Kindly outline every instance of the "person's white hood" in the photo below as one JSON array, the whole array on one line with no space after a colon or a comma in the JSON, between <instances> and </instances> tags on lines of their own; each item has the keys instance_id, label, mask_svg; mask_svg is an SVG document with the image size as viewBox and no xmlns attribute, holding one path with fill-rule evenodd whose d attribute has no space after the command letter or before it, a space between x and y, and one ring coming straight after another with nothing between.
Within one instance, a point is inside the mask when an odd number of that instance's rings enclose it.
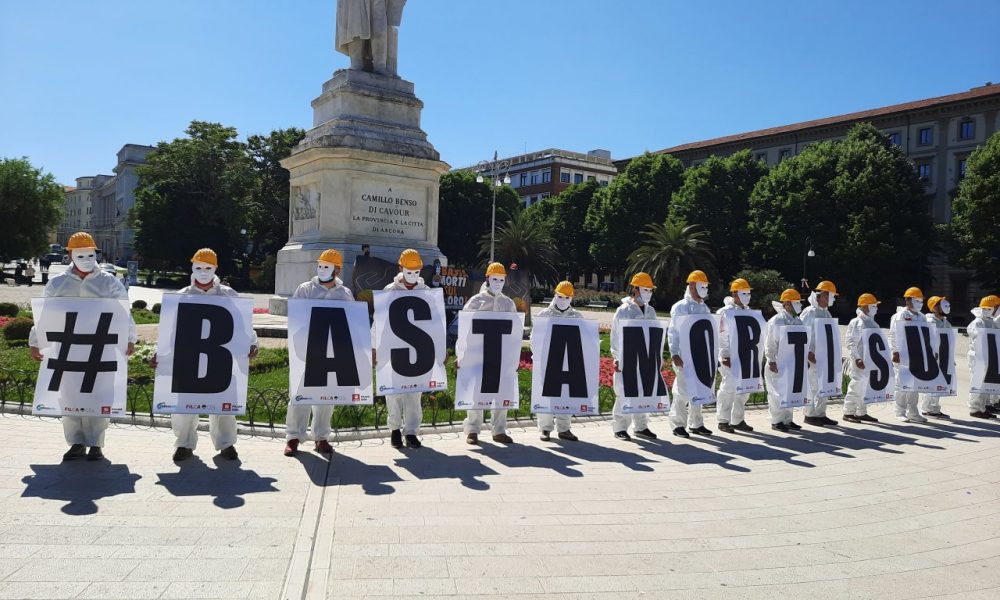
<instances>
[{"instance_id":1,"label":"person's white hood","mask_svg":"<svg viewBox=\"0 0 1000 600\"><path fill-rule=\"evenodd\" d=\"M723 300L724 306L728 307L735 306L736 304L734 299L730 294L729 296L725 296Z\"/></svg>"}]
</instances>

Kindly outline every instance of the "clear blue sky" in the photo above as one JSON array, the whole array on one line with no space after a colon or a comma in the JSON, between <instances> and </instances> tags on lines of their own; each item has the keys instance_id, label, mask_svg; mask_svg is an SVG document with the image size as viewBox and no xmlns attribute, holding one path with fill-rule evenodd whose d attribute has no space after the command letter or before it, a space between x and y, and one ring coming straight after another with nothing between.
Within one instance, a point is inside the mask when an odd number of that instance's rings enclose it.
<instances>
[{"instance_id":1,"label":"clear blue sky","mask_svg":"<svg viewBox=\"0 0 1000 600\"><path fill-rule=\"evenodd\" d=\"M495 147L503 154L553 147L582 151L604 147L620 158L685 142L966 90L989 81L1000 82L1000 2L861 1L699 2L604 0L409 0L404 13L400 39L400 75L415 83L417 95L425 102L422 125L446 162L459 167L490 156ZM76 176L111 172L115 152L125 143L154 143L178 137L191 119L218 121L236 127L243 136L289 126L311 127L310 102L335 69L347 66L347 58L333 51L335 0L0 0L0 156L27 156L69 185Z\"/></svg>"}]
</instances>

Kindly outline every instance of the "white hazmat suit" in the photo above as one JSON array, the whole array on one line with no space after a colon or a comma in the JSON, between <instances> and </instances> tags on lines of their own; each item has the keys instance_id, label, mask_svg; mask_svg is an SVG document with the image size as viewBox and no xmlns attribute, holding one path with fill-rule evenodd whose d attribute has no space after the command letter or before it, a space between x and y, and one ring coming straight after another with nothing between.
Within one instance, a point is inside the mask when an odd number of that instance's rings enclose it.
<instances>
[{"instance_id":1,"label":"white hazmat suit","mask_svg":"<svg viewBox=\"0 0 1000 600\"><path fill-rule=\"evenodd\" d=\"M972 309L974 320L968 325L967 330L969 341L969 347L967 355L970 371L972 370L976 355L975 351L978 338L982 329L996 329L1000 328L992 315L995 309L977 307ZM984 413L988 404L991 400L991 394L975 393L970 393L968 405L971 413Z\"/></svg>"},{"instance_id":2,"label":"white hazmat suit","mask_svg":"<svg viewBox=\"0 0 1000 600\"><path fill-rule=\"evenodd\" d=\"M411 392L413 393L393 394L386 395L387 411L387 424L390 431L401 430L402 435L418 435L422 421L421 392ZM396 275L391 283L385 286L384 290L422 290L428 289L422 277L418 277L416 283L413 288L407 288L401 272ZM374 339L376 323L373 323L372 330Z\"/></svg>"},{"instance_id":3,"label":"white hazmat suit","mask_svg":"<svg viewBox=\"0 0 1000 600\"><path fill-rule=\"evenodd\" d=\"M496 295L489 291L488 283L484 283L479 293L471 297L465 304L462 310L471 311L517 312L515 303L512 299L502 293ZM484 422L484 410L469 410L462 426L466 434L474 433L478 435ZM496 436L506 433L507 409L493 409L491 422L492 434Z\"/></svg>"},{"instance_id":4,"label":"white hazmat suit","mask_svg":"<svg viewBox=\"0 0 1000 600\"><path fill-rule=\"evenodd\" d=\"M670 421L674 429L687 427L692 430L702 428L704 424L701 405L692 406L684 384L684 375L683 368L676 368L675 373L675 379L671 390L673 399L670 414ZM671 318L667 333L669 349L672 357L677 356L686 361L691 357L684 356L681 347L680 333L676 326L676 320L681 316L700 314L711 314L710 310L703 300L695 300L692 296L689 288L685 291L684 298L673 305L670 312Z\"/></svg>"},{"instance_id":5,"label":"white hazmat suit","mask_svg":"<svg viewBox=\"0 0 1000 600\"><path fill-rule=\"evenodd\" d=\"M895 392L895 412L897 419L907 422L915 422L919 423L926 422L926 419L919 414L918 407L919 393L911 391L904 392L898 389L899 375L902 366L898 362L893 362L893 367L896 374L897 388ZM895 324L901 321L924 321L925 317L921 312L905 307L897 307L897 312L891 317L888 333L890 352L894 354L899 351L899 341L896 337Z\"/></svg>"},{"instance_id":6,"label":"white hazmat suit","mask_svg":"<svg viewBox=\"0 0 1000 600\"><path fill-rule=\"evenodd\" d=\"M549 413L550 414L536 414L538 430L550 432L554 430L560 433L569 431L571 427L571 415L565 414L561 414L557 415ZM582 314L570 305L565 311L557 309L555 297L549 306L538 313L535 318L583 318ZM534 329L532 329L532 337L534 334Z\"/></svg>"},{"instance_id":7,"label":"white hazmat suit","mask_svg":"<svg viewBox=\"0 0 1000 600\"><path fill-rule=\"evenodd\" d=\"M749 307L739 306L731 296L727 296L724 300L724 306L717 310L716 314L720 315L719 334L719 346L718 357L721 376L721 382L717 392L717 420L719 424L737 425L745 421L745 405L751 394L736 394L736 378L732 377L731 367L725 365L722 361L730 359L730 342L727 321L725 317L726 313L732 311L750 311Z\"/></svg>"},{"instance_id":8,"label":"white hazmat suit","mask_svg":"<svg viewBox=\"0 0 1000 600\"><path fill-rule=\"evenodd\" d=\"M620 365L622 345L622 328L621 321L634 319L657 320L655 311L649 304L639 305L632 296L622 298L621 303L614 316L611 329L610 350L614 361ZM613 375L613 388L616 398L613 408L613 429L615 433L626 431L631 423L634 431L645 431L648 427L648 413L623 414L622 410L623 384L620 371L616 369Z\"/></svg>"},{"instance_id":9,"label":"white hazmat suit","mask_svg":"<svg viewBox=\"0 0 1000 600\"><path fill-rule=\"evenodd\" d=\"M780 330L785 326L803 324L799 317L790 313L782 307L778 308L777 303L775 303L778 312L768 321L765 345L765 359L768 364L765 368L765 380L767 391L769 412L772 425L783 424L787 425L793 422L793 410L789 408L780 407L781 397L777 389L777 381L778 373L771 372L770 363L777 362L777 357L780 338Z\"/></svg>"}]
</instances>

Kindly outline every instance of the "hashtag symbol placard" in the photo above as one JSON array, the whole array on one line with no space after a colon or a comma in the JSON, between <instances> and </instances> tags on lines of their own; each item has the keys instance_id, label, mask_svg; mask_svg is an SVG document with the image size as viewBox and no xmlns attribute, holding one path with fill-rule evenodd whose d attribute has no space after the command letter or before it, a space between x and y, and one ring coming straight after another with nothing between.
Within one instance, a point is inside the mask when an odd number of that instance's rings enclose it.
<instances>
[{"instance_id":1,"label":"hashtag symbol placard","mask_svg":"<svg viewBox=\"0 0 1000 600\"><path fill-rule=\"evenodd\" d=\"M79 333L75 331L78 313L67 311L65 327L62 332L47 332L47 341L60 343L58 357L48 359L46 365L53 372L47 391L55 392L59 391L63 372L84 372L80 393L93 393L97 376L100 372L116 372L117 364L115 360L101 361L105 346L118 344L118 335L109 333L113 313L101 313L95 333L91 334ZM73 345L90 345L88 361L69 361L69 353Z\"/></svg>"}]
</instances>

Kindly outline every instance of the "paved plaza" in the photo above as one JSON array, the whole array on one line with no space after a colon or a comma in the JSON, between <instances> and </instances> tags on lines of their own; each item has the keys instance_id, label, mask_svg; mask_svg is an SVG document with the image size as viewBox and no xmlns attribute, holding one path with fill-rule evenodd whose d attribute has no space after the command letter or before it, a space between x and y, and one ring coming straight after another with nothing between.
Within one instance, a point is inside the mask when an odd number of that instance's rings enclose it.
<instances>
[{"instance_id":1,"label":"paved plaza","mask_svg":"<svg viewBox=\"0 0 1000 600\"><path fill-rule=\"evenodd\" d=\"M339 444L331 463L308 451L285 459L280 439L240 439L240 462L216 459L204 432L195 458L179 467L171 462L172 436L168 430L112 426L107 435L107 461L59 464L65 447L57 420L0 415L0 598L357 598L381 596L433 598L555 598L560 600L608 598L996 598L1000 590L1000 469L1000 424L969 420L956 398L943 403L955 420L924 425L895 424L890 406L879 405L872 411L883 423L773 436L764 411L748 412L754 434L635 443L614 440L608 421L576 425L579 443L540 442L534 430L512 429L516 445L468 447L459 434L424 432L424 449L397 451L383 439ZM668 422L658 417L651 428L668 435Z\"/></svg>"}]
</instances>

